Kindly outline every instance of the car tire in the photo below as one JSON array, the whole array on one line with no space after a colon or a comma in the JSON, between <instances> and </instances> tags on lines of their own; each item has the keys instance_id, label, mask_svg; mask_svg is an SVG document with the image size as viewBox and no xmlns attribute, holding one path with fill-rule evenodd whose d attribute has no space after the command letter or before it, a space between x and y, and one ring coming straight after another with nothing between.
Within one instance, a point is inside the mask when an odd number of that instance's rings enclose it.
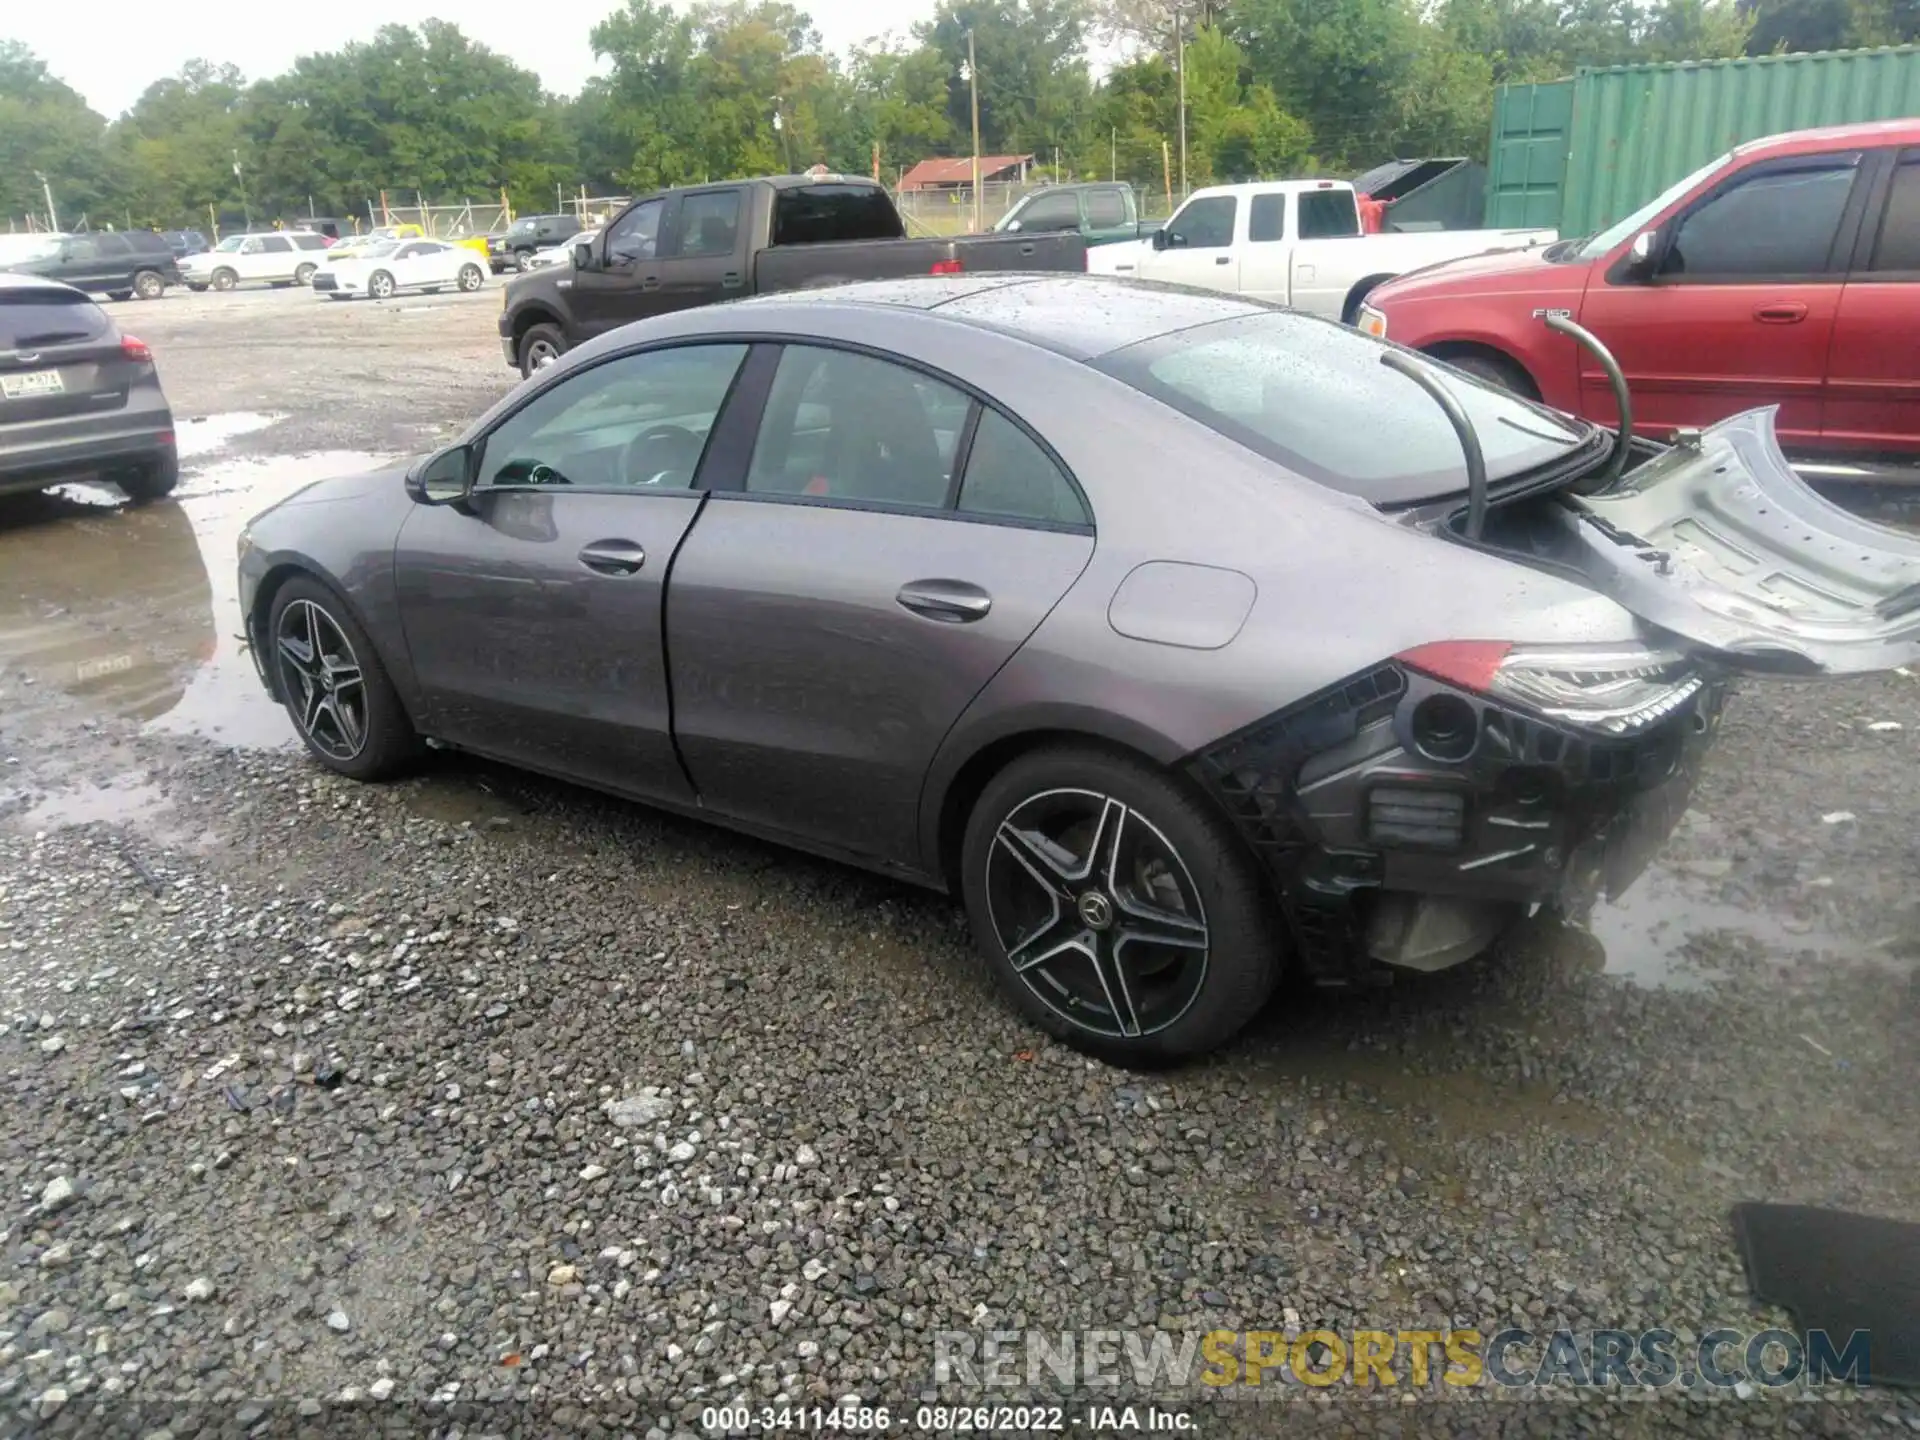
<instances>
[{"instance_id":1,"label":"car tire","mask_svg":"<svg viewBox=\"0 0 1920 1440\"><path fill-rule=\"evenodd\" d=\"M310 262L299 265L294 273L294 284L301 286L309 286L319 266Z\"/></svg>"},{"instance_id":2,"label":"car tire","mask_svg":"<svg viewBox=\"0 0 1920 1440\"><path fill-rule=\"evenodd\" d=\"M161 298L166 287L164 279L157 271L143 270L134 274L132 294L142 300L153 300Z\"/></svg>"},{"instance_id":3,"label":"car tire","mask_svg":"<svg viewBox=\"0 0 1920 1440\"><path fill-rule=\"evenodd\" d=\"M481 268L478 264L469 263L462 266L458 276L458 287L463 292L470 293L481 288L485 278Z\"/></svg>"},{"instance_id":4,"label":"car tire","mask_svg":"<svg viewBox=\"0 0 1920 1440\"><path fill-rule=\"evenodd\" d=\"M132 299L134 291L127 289L117 289L106 291L108 298L116 302L126 302Z\"/></svg>"},{"instance_id":5,"label":"car tire","mask_svg":"<svg viewBox=\"0 0 1920 1440\"><path fill-rule=\"evenodd\" d=\"M208 289L208 285L205 283L186 282L189 290L194 293L203 293Z\"/></svg>"},{"instance_id":6,"label":"car tire","mask_svg":"<svg viewBox=\"0 0 1920 1440\"><path fill-rule=\"evenodd\" d=\"M351 298L350 294L344 293L330 293L327 297L330 301L343 302Z\"/></svg>"},{"instance_id":7,"label":"car tire","mask_svg":"<svg viewBox=\"0 0 1920 1440\"><path fill-rule=\"evenodd\" d=\"M1453 353L1439 353L1435 357L1454 367L1524 399L1538 401L1540 392L1531 379L1518 364L1504 357L1480 351Z\"/></svg>"},{"instance_id":8,"label":"car tire","mask_svg":"<svg viewBox=\"0 0 1920 1440\"><path fill-rule=\"evenodd\" d=\"M389 299L394 295L396 288L394 279L390 273L383 270L377 270L368 279L368 294L373 298L379 300Z\"/></svg>"},{"instance_id":9,"label":"car tire","mask_svg":"<svg viewBox=\"0 0 1920 1440\"><path fill-rule=\"evenodd\" d=\"M222 292L230 291L237 287L239 277L236 272L229 268L221 267L213 272L210 278L211 289Z\"/></svg>"},{"instance_id":10,"label":"car tire","mask_svg":"<svg viewBox=\"0 0 1920 1440\"><path fill-rule=\"evenodd\" d=\"M111 478L133 506L142 506L166 497L176 489L179 478L178 455L164 455L151 461L116 472Z\"/></svg>"},{"instance_id":11,"label":"car tire","mask_svg":"<svg viewBox=\"0 0 1920 1440\"><path fill-rule=\"evenodd\" d=\"M521 337L518 348L519 364L523 377L529 378L565 353L566 345L563 333L556 325L542 323L530 327Z\"/></svg>"},{"instance_id":12,"label":"car tire","mask_svg":"<svg viewBox=\"0 0 1920 1440\"><path fill-rule=\"evenodd\" d=\"M516 272L524 272L527 267L527 262L534 252L527 249L516 249L513 254L513 267Z\"/></svg>"},{"instance_id":13,"label":"car tire","mask_svg":"<svg viewBox=\"0 0 1920 1440\"><path fill-rule=\"evenodd\" d=\"M971 811L960 851L960 888L975 940L1002 991L1028 1020L1057 1039L1110 1063L1148 1068L1189 1059L1222 1046L1265 1004L1281 971L1282 932L1256 859L1222 814L1174 777L1127 755L1076 746L1044 748L1020 757L989 781Z\"/></svg>"},{"instance_id":14,"label":"car tire","mask_svg":"<svg viewBox=\"0 0 1920 1440\"><path fill-rule=\"evenodd\" d=\"M422 745L371 642L337 594L316 579L301 575L289 581L275 594L265 630L268 649L263 661L271 667L275 688L309 753L326 768L355 780L376 781L402 774L416 760Z\"/></svg>"}]
</instances>

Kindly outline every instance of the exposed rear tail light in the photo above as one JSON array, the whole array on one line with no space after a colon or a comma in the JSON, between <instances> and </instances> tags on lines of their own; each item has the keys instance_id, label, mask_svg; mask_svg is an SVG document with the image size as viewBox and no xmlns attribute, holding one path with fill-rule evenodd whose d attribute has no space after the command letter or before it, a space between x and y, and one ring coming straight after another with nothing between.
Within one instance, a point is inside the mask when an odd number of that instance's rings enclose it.
<instances>
[{"instance_id":1,"label":"exposed rear tail light","mask_svg":"<svg viewBox=\"0 0 1920 1440\"><path fill-rule=\"evenodd\" d=\"M1612 734L1632 733L1663 719L1699 693L1705 681L1681 652L1636 643L1529 647L1502 641L1446 641L1419 646L1397 657L1401 664L1461 688L1511 702L1556 720Z\"/></svg>"},{"instance_id":2,"label":"exposed rear tail light","mask_svg":"<svg viewBox=\"0 0 1920 1440\"><path fill-rule=\"evenodd\" d=\"M929 274L936 276L965 274L964 262L957 257L934 261Z\"/></svg>"},{"instance_id":3,"label":"exposed rear tail light","mask_svg":"<svg viewBox=\"0 0 1920 1440\"><path fill-rule=\"evenodd\" d=\"M124 359L143 363L152 360L151 348L143 341L133 336L122 336L120 348Z\"/></svg>"}]
</instances>

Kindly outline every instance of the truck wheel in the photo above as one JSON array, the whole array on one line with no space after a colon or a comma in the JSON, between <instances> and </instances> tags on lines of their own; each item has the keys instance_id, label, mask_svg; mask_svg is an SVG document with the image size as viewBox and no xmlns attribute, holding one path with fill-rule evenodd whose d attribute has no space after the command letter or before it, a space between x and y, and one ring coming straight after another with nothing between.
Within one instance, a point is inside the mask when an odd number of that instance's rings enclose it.
<instances>
[{"instance_id":1,"label":"truck wheel","mask_svg":"<svg viewBox=\"0 0 1920 1440\"><path fill-rule=\"evenodd\" d=\"M160 298L164 292L165 284L163 277L156 272L149 270L141 270L133 278L133 293L142 300L151 300Z\"/></svg>"},{"instance_id":2,"label":"truck wheel","mask_svg":"<svg viewBox=\"0 0 1920 1440\"><path fill-rule=\"evenodd\" d=\"M1537 402L1540 397L1538 389L1530 377L1518 364L1503 356L1485 351L1471 350L1448 352L1444 349L1433 352L1433 357L1507 392Z\"/></svg>"},{"instance_id":3,"label":"truck wheel","mask_svg":"<svg viewBox=\"0 0 1920 1440\"><path fill-rule=\"evenodd\" d=\"M107 291L109 299L118 302L124 302L131 299L134 292L128 289L119 289Z\"/></svg>"},{"instance_id":4,"label":"truck wheel","mask_svg":"<svg viewBox=\"0 0 1920 1440\"><path fill-rule=\"evenodd\" d=\"M224 292L233 290L238 282L237 272L229 268L223 267L214 271L211 277L211 285L214 290Z\"/></svg>"},{"instance_id":5,"label":"truck wheel","mask_svg":"<svg viewBox=\"0 0 1920 1440\"><path fill-rule=\"evenodd\" d=\"M550 324L537 324L528 329L520 340L518 352L520 369L523 377L530 377L555 362L566 349L564 336L558 327Z\"/></svg>"},{"instance_id":6,"label":"truck wheel","mask_svg":"<svg viewBox=\"0 0 1920 1440\"><path fill-rule=\"evenodd\" d=\"M513 256L513 268L517 271L523 272L527 267L526 262L534 252L529 249L515 249Z\"/></svg>"},{"instance_id":7,"label":"truck wheel","mask_svg":"<svg viewBox=\"0 0 1920 1440\"><path fill-rule=\"evenodd\" d=\"M309 262L298 266L294 274L294 281L297 285L304 286L310 285L312 279L317 270L318 266Z\"/></svg>"}]
</instances>

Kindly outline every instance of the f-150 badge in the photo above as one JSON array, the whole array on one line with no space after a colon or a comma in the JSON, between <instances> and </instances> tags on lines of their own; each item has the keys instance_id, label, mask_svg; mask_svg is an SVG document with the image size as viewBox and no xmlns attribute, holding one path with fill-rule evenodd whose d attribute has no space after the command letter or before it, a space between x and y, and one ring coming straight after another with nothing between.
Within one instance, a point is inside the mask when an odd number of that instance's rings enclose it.
<instances>
[{"instance_id":1,"label":"f-150 badge","mask_svg":"<svg viewBox=\"0 0 1920 1440\"><path fill-rule=\"evenodd\" d=\"M1571 310L1567 308L1536 308L1531 312L1532 318L1543 321L1555 317L1571 320L1573 316Z\"/></svg>"}]
</instances>

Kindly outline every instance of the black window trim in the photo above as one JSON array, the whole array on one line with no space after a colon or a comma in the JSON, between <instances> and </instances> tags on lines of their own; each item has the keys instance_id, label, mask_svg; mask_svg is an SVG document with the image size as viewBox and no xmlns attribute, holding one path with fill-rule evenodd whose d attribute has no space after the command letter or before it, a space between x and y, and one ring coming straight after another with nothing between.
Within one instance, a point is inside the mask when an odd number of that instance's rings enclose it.
<instances>
[{"instance_id":1,"label":"black window trim","mask_svg":"<svg viewBox=\"0 0 1920 1440\"><path fill-rule=\"evenodd\" d=\"M728 258L739 253L741 240L750 221L751 211L750 185L717 184L675 194L667 214L663 214L659 239L656 243L656 260L710 261ZM739 203L739 212L736 218L735 244L733 250L724 255L718 253L689 255L682 253L682 230L681 221L687 201L722 193L733 194Z\"/></svg>"},{"instance_id":2,"label":"black window trim","mask_svg":"<svg viewBox=\"0 0 1920 1440\"><path fill-rule=\"evenodd\" d=\"M1661 289L1689 285L1713 286L1809 284L1844 284L1849 271L1848 257L1853 255L1874 174L1875 151L1861 146L1779 157L1749 165L1731 167L1707 190L1657 222L1664 251L1678 225L1722 196L1760 176L1831 167L1833 161L1855 156L1853 180L1822 270L1772 274L1757 273L1687 273L1676 276L1634 277L1630 245L1605 273L1609 285L1645 289Z\"/></svg>"},{"instance_id":3,"label":"black window trim","mask_svg":"<svg viewBox=\"0 0 1920 1440\"><path fill-rule=\"evenodd\" d=\"M1861 224L1851 259L1847 279L1849 284L1910 284L1920 280L1920 268L1878 270L1874 264L1887 221L1890 217L1893 193L1901 169L1910 165L1920 171L1920 146L1903 145L1880 148L1871 154L1877 168L1864 209L1868 219Z\"/></svg>"},{"instance_id":4,"label":"black window trim","mask_svg":"<svg viewBox=\"0 0 1920 1440\"><path fill-rule=\"evenodd\" d=\"M1225 201L1229 208L1228 238L1224 245L1213 245L1194 247L1189 244L1168 247L1185 251L1196 249L1207 250L1223 249L1231 250L1238 241L1238 233L1241 216L1240 195L1232 193L1192 196L1165 225L1170 241L1175 233L1172 228L1173 220L1187 209L1197 204L1212 201Z\"/></svg>"},{"instance_id":5,"label":"black window trim","mask_svg":"<svg viewBox=\"0 0 1920 1440\"><path fill-rule=\"evenodd\" d=\"M1073 534L1097 535L1097 514L1083 486L1055 449L1037 432L974 385L915 358L878 347L837 338L787 335L731 336L737 342L741 339L775 353L775 361L767 367L765 387L750 408L744 404L737 416L724 407L715 425L751 422L750 436L756 445L779 354L790 346L843 351L904 368L959 392L973 402L957 442L947 498L940 508L840 497L750 492L745 488L753 445L746 445L743 462L714 477L706 491L711 499L869 511ZM1033 442L1064 478L1090 519L1086 522L1061 522L981 514L956 508L981 411L990 408ZM707 478L697 473L696 482Z\"/></svg>"},{"instance_id":6,"label":"black window trim","mask_svg":"<svg viewBox=\"0 0 1920 1440\"><path fill-rule=\"evenodd\" d=\"M677 196L672 192L661 192L636 199L606 224L596 242L600 264L607 270L617 269L624 274L630 266L638 266L641 261L623 262L617 268L613 260L610 245L615 229L630 215L649 203L659 203L663 209L655 233L655 254L648 263L657 263L663 256L664 248L671 235L677 240L677 235L668 227L677 225Z\"/></svg>"},{"instance_id":7,"label":"black window trim","mask_svg":"<svg viewBox=\"0 0 1920 1440\"><path fill-rule=\"evenodd\" d=\"M1289 232L1287 195L1286 191L1266 191L1249 196L1248 209L1248 244L1264 244L1283 243L1291 238ZM1279 214L1279 234L1271 237L1259 237L1254 234L1255 208L1259 202L1268 199L1278 200Z\"/></svg>"},{"instance_id":8,"label":"black window trim","mask_svg":"<svg viewBox=\"0 0 1920 1440\"><path fill-rule=\"evenodd\" d=\"M591 485L481 484L476 473L469 491L470 497L498 494L590 495L699 497L712 489L704 483L707 471L723 450L722 433L737 399L743 398L744 381L752 368L758 348L753 340L737 336L680 337L616 351L590 364L572 368L550 385L543 385L466 442L475 465L483 460L490 438L551 391L613 363L674 350L719 346L744 347L746 351L719 405L689 485L665 490L619 485ZM770 373L761 389L770 388ZM764 406L764 392L758 403Z\"/></svg>"}]
</instances>

